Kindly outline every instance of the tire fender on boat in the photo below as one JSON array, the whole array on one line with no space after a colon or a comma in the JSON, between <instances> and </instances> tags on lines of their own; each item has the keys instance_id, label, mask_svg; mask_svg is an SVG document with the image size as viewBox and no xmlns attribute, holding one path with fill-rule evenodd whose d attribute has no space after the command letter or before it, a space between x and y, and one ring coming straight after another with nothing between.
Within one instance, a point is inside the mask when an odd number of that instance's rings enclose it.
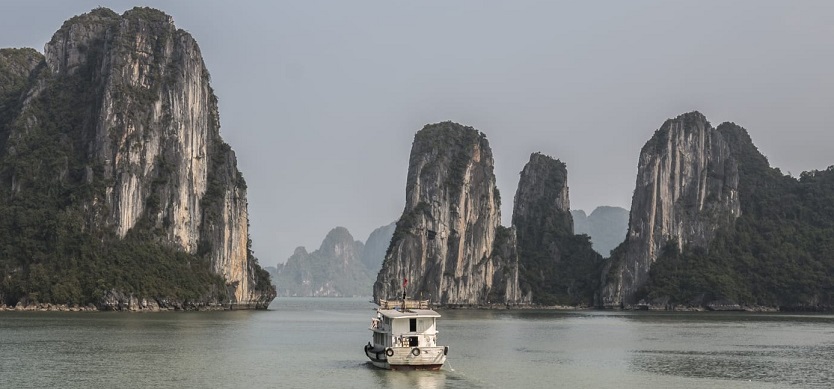
<instances>
[{"instance_id":1,"label":"tire fender on boat","mask_svg":"<svg viewBox=\"0 0 834 389\"><path fill-rule=\"evenodd\" d=\"M444 352L443 350L444 355L448 355L448 346L444 346Z\"/></svg>"},{"instance_id":2,"label":"tire fender on boat","mask_svg":"<svg viewBox=\"0 0 834 389\"><path fill-rule=\"evenodd\" d=\"M421 351L420 350L419 348L413 348L411 352L413 356L419 356Z\"/></svg>"},{"instance_id":3,"label":"tire fender on boat","mask_svg":"<svg viewBox=\"0 0 834 389\"><path fill-rule=\"evenodd\" d=\"M387 357L388 355L389 357L394 355L394 352L392 348L387 348L385 353L386 353Z\"/></svg>"}]
</instances>

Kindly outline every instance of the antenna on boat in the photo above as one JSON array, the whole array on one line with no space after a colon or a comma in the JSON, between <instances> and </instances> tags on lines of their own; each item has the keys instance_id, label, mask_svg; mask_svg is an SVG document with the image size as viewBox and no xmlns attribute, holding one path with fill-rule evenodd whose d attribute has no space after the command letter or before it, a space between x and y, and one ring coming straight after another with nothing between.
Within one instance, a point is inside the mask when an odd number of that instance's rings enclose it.
<instances>
[{"instance_id":1,"label":"antenna on boat","mask_svg":"<svg viewBox=\"0 0 834 389\"><path fill-rule=\"evenodd\" d=\"M402 304L402 308L404 312L406 309L406 287L408 282L407 278L403 278Z\"/></svg>"}]
</instances>

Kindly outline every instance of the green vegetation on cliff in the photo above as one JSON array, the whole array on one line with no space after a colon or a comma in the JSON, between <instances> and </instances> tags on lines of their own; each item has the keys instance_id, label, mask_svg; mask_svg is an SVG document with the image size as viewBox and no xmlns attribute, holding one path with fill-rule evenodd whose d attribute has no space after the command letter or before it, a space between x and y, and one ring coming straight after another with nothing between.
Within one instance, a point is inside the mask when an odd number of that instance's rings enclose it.
<instances>
[{"instance_id":1,"label":"green vegetation on cliff","mask_svg":"<svg viewBox=\"0 0 834 389\"><path fill-rule=\"evenodd\" d=\"M477 148L483 151L487 136L474 128L449 121L427 125L415 134L414 145L411 156L434 155L438 156L431 163L449 167L446 176L445 187L449 192L449 197L452 203L456 203L460 198L466 172ZM495 187L496 204L500 207L500 195ZM427 171L432 171L430 167L423 167ZM407 188L407 193L411 188Z\"/></svg>"},{"instance_id":2,"label":"green vegetation on cliff","mask_svg":"<svg viewBox=\"0 0 834 389\"><path fill-rule=\"evenodd\" d=\"M81 77L51 76L45 71L38 73L47 86L19 117L20 104L4 104L0 113L5 137L13 129L18 136L8 140L0 151L0 274L0 303L12 305L19 301L81 304L96 303L111 289L142 296L184 300L226 299L226 288L222 277L212 273L207 259L181 252L163 243L151 223L142 220L124 239L119 239L114 231L91 225L94 219L82 205L95 195L102 196L105 188L101 167L95 165L81 150L90 130L84 127L92 115L93 99L97 93L92 82L78 82L95 78L95 61L90 61L76 73ZM90 56L100 55L90 49Z\"/></svg>"},{"instance_id":3,"label":"green vegetation on cliff","mask_svg":"<svg viewBox=\"0 0 834 389\"><path fill-rule=\"evenodd\" d=\"M823 171L804 172L798 179L782 174L779 170L770 167L766 158L759 153L745 130L732 123L725 123L718 127L739 160L739 192L742 214L730 228L720 230L708 249L686 247L679 253L676 241L668 244L650 271L650 279L641 292L641 296L652 300L669 298L672 303L697 305L724 300L742 304L774 306L784 309L831 309L834 305L834 205L834 165Z\"/></svg>"},{"instance_id":4,"label":"green vegetation on cliff","mask_svg":"<svg viewBox=\"0 0 834 389\"><path fill-rule=\"evenodd\" d=\"M533 154L529 163L525 166L516 195L513 224L517 232L520 276L519 281L522 293L533 292L533 303L545 305L592 305L594 293L598 289L600 267L603 258L592 249L589 235L574 235L573 222L567 203L560 205L566 209L559 209L562 196L567 197L567 172L565 164L558 160L539 154Z\"/></svg>"},{"instance_id":5,"label":"green vegetation on cliff","mask_svg":"<svg viewBox=\"0 0 834 389\"><path fill-rule=\"evenodd\" d=\"M559 253L557 258L547 255L546 245L533 248L521 246L519 256L522 263L520 270L520 285L523 292L533 290L533 302L542 305L578 305L589 306L593 305L594 294L599 286L599 274L601 269L602 257L592 249L589 235L562 235L551 238L549 246L558 247Z\"/></svg>"},{"instance_id":6,"label":"green vegetation on cliff","mask_svg":"<svg viewBox=\"0 0 834 389\"><path fill-rule=\"evenodd\" d=\"M147 140L140 130L152 126L153 92L164 86L160 63L147 64L154 72L144 74L152 88L131 87L108 67L136 53L120 23L127 20L130 35L145 34L155 40L155 54L162 54L175 29L163 12L146 8L135 8L121 17L104 7L66 21L50 43L78 51L64 57L52 49L49 63L59 70L50 72L43 56L31 49L0 49L0 304L36 303L98 304L110 292L182 304L228 302L232 297L228 283L212 269L210 254L202 240L196 254L190 254L171 238L169 213L162 209L170 195L170 187L178 185L170 154L159 154L142 185L146 192L132 192L145 207L124 238L105 219L120 211L111 209L106 200L115 186L113 178L126 174L110 163L108 173L99 153L122 138L126 148L140 147ZM215 217L226 189L246 189L242 175L237 171L230 148L219 138L216 105L214 111L209 113L212 130L207 156L210 160L207 194L202 199L210 209L204 217ZM112 96L112 113L129 116L139 124L132 133L124 126L98 127L108 98ZM267 273L260 268L250 249L247 261L256 289L264 296L275 296ZM60 45L61 39L79 39L76 45ZM111 143L98 138L103 131ZM163 117L171 118L163 105ZM108 95L110 86L118 93ZM201 75L207 81L205 69Z\"/></svg>"}]
</instances>

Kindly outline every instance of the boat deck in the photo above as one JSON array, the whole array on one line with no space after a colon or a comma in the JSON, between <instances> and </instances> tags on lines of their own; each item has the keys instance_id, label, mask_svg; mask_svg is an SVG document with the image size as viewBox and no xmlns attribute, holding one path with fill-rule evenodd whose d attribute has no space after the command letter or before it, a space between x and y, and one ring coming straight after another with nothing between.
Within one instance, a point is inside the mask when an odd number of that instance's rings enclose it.
<instances>
[{"instance_id":1,"label":"boat deck","mask_svg":"<svg viewBox=\"0 0 834 389\"><path fill-rule=\"evenodd\" d=\"M404 300L388 300L380 299L379 302L379 309L397 309L395 308L404 309L430 309L429 300L414 300L408 299Z\"/></svg>"}]
</instances>

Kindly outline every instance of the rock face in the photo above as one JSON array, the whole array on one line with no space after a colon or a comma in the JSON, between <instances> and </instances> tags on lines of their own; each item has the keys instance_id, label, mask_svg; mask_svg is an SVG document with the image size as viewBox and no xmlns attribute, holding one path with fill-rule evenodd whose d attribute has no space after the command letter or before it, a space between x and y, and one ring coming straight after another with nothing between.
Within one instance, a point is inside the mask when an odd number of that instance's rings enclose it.
<instances>
[{"instance_id":1,"label":"rock face","mask_svg":"<svg viewBox=\"0 0 834 389\"><path fill-rule=\"evenodd\" d=\"M212 270L226 280L231 303L237 306L265 308L275 295L270 289L258 284L257 273L261 271L249 249L246 185L237 167L235 154L221 138L217 100L209 84L210 78L196 42L187 32L176 28L171 17L149 8L135 8L120 16L107 9L100 8L65 22L46 46L42 72L36 73L31 61L24 61L23 69L30 69L37 82L28 90L16 120L19 126L9 134L10 156L15 154L15 143L50 120L34 102L63 99L75 102L77 109L72 126L72 159L86 166L81 172L81 180L92 185L102 185L102 189L79 201L87 214L83 229L114 231L119 238L125 238L132 231L153 231L159 241L187 253L210 259ZM12 171L8 181L14 194L28 180ZM59 97L45 96L57 89L65 89Z\"/></svg>"},{"instance_id":2,"label":"rock face","mask_svg":"<svg viewBox=\"0 0 834 389\"><path fill-rule=\"evenodd\" d=\"M489 296L501 295L508 300L497 303L517 303L517 285L512 271L517 265L512 258L493 256L500 219L500 199L493 172L493 156L485 135L474 129L450 122L424 126L415 136L410 156L406 190L406 204L373 289L375 300L401 297L403 291L411 298L428 298L437 303L446 304L476 304L495 303ZM409 280L404 291L402 287L404 279ZM505 291L497 294L493 290Z\"/></svg>"},{"instance_id":3,"label":"rock face","mask_svg":"<svg viewBox=\"0 0 834 389\"><path fill-rule=\"evenodd\" d=\"M119 236L123 238L147 211L152 211L158 224L167 219L166 237L187 251L195 253L199 241L203 209L200 202L207 189L209 163L211 159L232 157L230 163L234 164L233 152L223 156L209 155L215 151L212 143L219 140L219 118L205 68L196 42L185 31L177 30L169 16L146 9L136 9L126 13L123 17L100 10L69 20L45 47L47 67L54 77L95 76L99 94L92 102L90 124L85 135L87 142L86 151L93 161L103 164L104 179L113 181L102 200L110 211L100 216L104 224L114 227ZM242 210L226 209L222 211L230 226L245 220L245 203ZM159 205L152 210L146 209L145 199L152 195L159 196ZM246 201L232 186L225 197L234 202ZM240 236L231 228L227 243L234 246L240 241ZM155 178L165 182L155 188L150 185ZM244 252L238 247L230 247L238 255ZM238 268L229 272L240 273ZM244 250L246 237L244 228Z\"/></svg>"},{"instance_id":4,"label":"rock face","mask_svg":"<svg viewBox=\"0 0 834 389\"><path fill-rule=\"evenodd\" d=\"M492 286L489 290L487 304L492 305L529 305L532 301L532 294L528 291L525 295L520 286L520 270L519 265L518 242L515 228L507 228L500 225L497 230L492 256L492 260L487 263L490 267L487 272L492 274Z\"/></svg>"},{"instance_id":5,"label":"rock face","mask_svg":"<svg viewBox=\"0 0 834 389\"><path fill-rule=\"evenodd\" d=\"M671 240L681 248L685 245L707 248L717 230L735 220L741 213L738 191L739 178L738 163L725 140L699 112L691 112L666 121L641 150L636 186L633 197L628 232L625 242L616 249L602 274L601 305L609 307L634 304L634 293L646 282L649 270L665 244Z\"/></svg>"},{"instance_id":6,"label":"rock face","mask_svg":"<svg viewBox=\"0 0 834 389\"><path fill-rule=\"evenodd\" d=\"M574 231L578 234L586 234L590 236L592 240L594 250L604 256L609 256L611 251L622 242L627 233L628 229L629 211L621 207L602 206L595 208L589 216L582 210L572 210L571 212L574 222Z\"/></svg>"},{"instance_id":7,"label":"rock face","mask_svg":"<svg viewBox=\"0 0 834 389\"><path fill-rule=\"evenodd\" d=\"M560 161L539 153L533 153L522 171L514 201L512 224L517 227L524 226L518 230L518 239L521 247L540 247L553 240L549 234L573 235L573 220L570 212L569 191L567 183L567 172L566 165ZM548 253L552 256L558 256L558 247L547 247Z\"/></svg>"},{"instance_id":8,"label":"rock face","mask_svg":"<svg viewBox=\"0 0 834 389\"><path fill-rule=\"evenodd\" d=\"M522 277L521 286L524 293L530 295L532 302L546 304L590 304L592 292L589 288L588 282L599 262L599 255L593 251L588 241L581 242L574 236L573 223L570 208L566 165L560 161L539 153L533 153L522 171L514 201L513 226L517 230L518 246Z\"/></svg>"}]
</instances>

